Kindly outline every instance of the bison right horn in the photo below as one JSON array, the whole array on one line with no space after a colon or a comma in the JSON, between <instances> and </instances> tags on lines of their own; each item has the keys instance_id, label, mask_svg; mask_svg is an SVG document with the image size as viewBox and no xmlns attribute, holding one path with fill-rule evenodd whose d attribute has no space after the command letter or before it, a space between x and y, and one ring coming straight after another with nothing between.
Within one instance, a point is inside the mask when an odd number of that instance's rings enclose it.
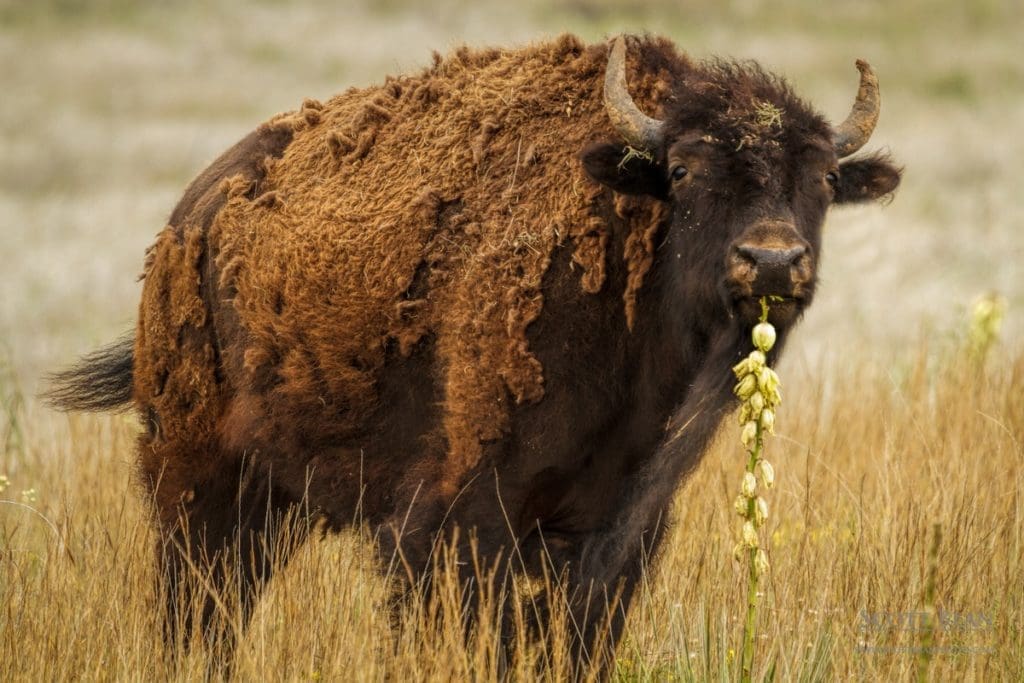
<instances>
[{"instance_id":1,"label":"bison right horn","mask_svg":"<svg viewBox=\"0 0 1024 683\"><path fill-rule=\"evenodd\" d=\"M604 85L604 102L606 110L616 131L632 146L644 150L651 151L659 145L662 139L662 122L646 115L640 110L629 94L626 81L625 42L623 36L617 36L611 48L606 69Z\"/></svg>"},{"instance_id":2,"label":"bison right horn","mask_svg":"<svg viewBox=\"0 0 1024 683\"><path fill-rule=\"evenodd\" d=\"M857 60L856 65L860 73L860 83L856 99L850 113L844 122L839 125L835 132L833 140L837 156L841 158L851 155L865 145L870 137L878 121L880 110L880 97L878 81L868 62Z\"/></svg>"}]
</instances>

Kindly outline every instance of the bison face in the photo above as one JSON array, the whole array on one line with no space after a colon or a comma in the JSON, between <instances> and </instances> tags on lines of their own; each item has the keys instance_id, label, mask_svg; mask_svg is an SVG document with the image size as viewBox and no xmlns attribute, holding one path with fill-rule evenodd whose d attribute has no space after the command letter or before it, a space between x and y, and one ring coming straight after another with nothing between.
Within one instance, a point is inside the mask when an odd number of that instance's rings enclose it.
<instances>
[{"instance_id":1,"label":"bison face","mask_svg":"<svg viewBox=\"0 0 1024 683\"><path fill-rule=\"evenodd\" d=\"M901 173L884 155L841 161L865 144L878 118L878 84L866 63L858 62L862 82L852 114L836 129L798 99L783 82L754 67L720 63L694 72L675 96L664 121L644 116L625 90L624 43L619 37L612 48L605 84L605 103L610 119L627 143L594 144L581 155L588 176L619 193L647 195L673 205L669 239L675 248L680 296L690 301L704 294L714 298L729 316L751 324L760 313L759 298L776 297L770 312L773 324L787 326L799 316L813 296L821 244L821 227L830 205L875 200L896 190Z\"/></svg>"}]
</instances>

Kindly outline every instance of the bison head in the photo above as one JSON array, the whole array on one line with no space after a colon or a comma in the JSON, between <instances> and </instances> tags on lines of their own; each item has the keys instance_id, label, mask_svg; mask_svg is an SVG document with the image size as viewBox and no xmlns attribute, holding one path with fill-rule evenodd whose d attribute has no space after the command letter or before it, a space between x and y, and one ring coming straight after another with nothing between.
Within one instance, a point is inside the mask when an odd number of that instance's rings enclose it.
<instances>
[{"instance_id":1,"label":"bison head","mask_svg":"<svg viewBox=\"0 0 1024 683\"><path fill-rule=\"evenodd\" d=\"M880 103L877 79L867 63L857 61L861 84L851 114L836 128L796 97L785 83L754 65L720 62L690 69L665 100L663 121L646 116L631 98L626 88L625 41L619 36L612 46L605 77L604 103L614 127L626 142L596 144L583 152L582 161L589 176L621 194L648 195L672 205L670 231L679 238L674 241L683 297L699 296L701 288L721 311L748 324L761 312L757 301L763 296L779 297L772 307L772 322L786 327L800 315L813 296L821 244L821 228L829 205L876 200L896 190L901 172L883 155L850 159L868 140L878 119Z\"/></svg>"}]
</instances>

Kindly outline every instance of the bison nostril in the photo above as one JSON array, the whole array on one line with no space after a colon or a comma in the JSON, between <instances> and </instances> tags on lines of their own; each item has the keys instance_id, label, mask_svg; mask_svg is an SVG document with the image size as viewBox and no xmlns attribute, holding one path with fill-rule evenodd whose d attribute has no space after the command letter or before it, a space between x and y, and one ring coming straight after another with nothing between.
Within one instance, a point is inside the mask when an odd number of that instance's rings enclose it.
<instances>
[{"instance_id":1,"label":"bison nostril","mask_svg":"<svg viewBox=\"0 0 1024 683\"><path fill-rule=\"evenodd\" d=\"M758 266L785 266L796 265L799 260L808 250L805 246L799 245L786 249L763 248L746 245L738 245L735 250L743 258Z\"/></svg>"},{"instance_id":2,"label":"bison nostril","mask_svg":"<svg viewBox=\"0 0 1024 683\"><path fill-rule=\"evenodd\" d=\"M807 248L802 245L799 245L784 251L781 257L785 262L795 266L807 251Z\"/></svg>"},{"instance_id":3,"label":"bison nostril","mask_svg":"<svg viewBox=\"0 0 1024 683\"><path fill-rule=\"evenodd\" d=\"M739 257L747 261L752 265L756 265L758 262L757 252L762 251L756 248L750 247L744 245L740 245L736 247L736 251Z\"/></svg>"}]
</instances>

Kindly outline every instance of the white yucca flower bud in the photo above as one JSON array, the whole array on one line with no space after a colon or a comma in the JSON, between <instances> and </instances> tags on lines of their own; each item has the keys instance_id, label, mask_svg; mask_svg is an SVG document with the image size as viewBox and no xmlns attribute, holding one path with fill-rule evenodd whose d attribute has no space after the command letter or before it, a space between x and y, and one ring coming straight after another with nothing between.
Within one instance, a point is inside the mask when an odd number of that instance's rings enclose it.
<instances>
[{"instance_id":1,"label":"white yucca flower bud","mask_svg":"<svg viewBox=\"0 0 1024 683\"><path fill-rule=\"evenodd\" d=\"M756 526L761 527L768 518L768 505L764 498L758 496L755 502L755 514L754 519Z\"/></svg>"},{"instance_id":2,"label":"white yucca flower bud","mask_svg":"<svg viewBox=\"0 0 1024 683\"><path fill-rule=\"evenodd\" d=\"M752 420L744 424L741 431L740 439L744 446L749 448L756 438L757 434L757 423Z\"/></svg>"},{"instance_id":3,"label":"white yucca flower bud","mask_svg":"<svg viewBox=\"0 0 1024 683\"><path fill-rule=\"evenodd\" d=\"M749 367L752 372L760 371L760 368L764 367L767 361L765 354L761 351L756 349L748 355Z\"/></svg>"},{"instance_id":4,"label":"white yucca flower bud","mask_svg":"<svg viewBox=\"0 0 1024 683\"><path fill-rule=\"evenodd\" d=\"M750 405L748 401L742 403L738 415L738 423L741 427L752 418L752 414Z\"/></svg>"},{"instance_id":5,"label":"white yucca flower bud","mask_svg":"<svg viewBox=\"0 0 1024 683\"><path fill-rule=\"evenodd\" d=\"M738 563L742 563L744 556L745 547L742 543L738 543L734 546L732 555L734 560Z\"/></svg>"},{"instance_id":6,"label":"white yucca flower bud","mask_svg":"<svg viewBox=\"0 0 1024 683\"><path fill-rule=\"evenodd\" d=\"M735 395L744 401L750 398L757 390L757 380L753 374L747 374L735 385L734 390Z\"/></svg>"},{"instance_id":7,"label":"white yucca flower bud","mask_svg":"<svg viewBox=\"0 0 1024 683\"><path fill-rule=\"evenodd\" d=\"M747 521L743 523L742 532L742 543L748 548L758 548L759 544L758 535L752 521Z\"/></svg>"},{"instance_id":8,"label":"white yucca flower bud","mask_svg":"<svg viewBox=\"0 0 1024 683\"><path fill-rule=\"evenodd\" d=\"M760 414L760 423L763 430L769 433L774 433L773 428L774 427L775 415L773 410L769 408L765 408ZM755 396L759 396L761 394L755 394Z\"/></svg>"},{"instance_id":9,"label":"white yucca flower bud","mask_svg":"<svg viewBox=\"0 0 1024 683\"><path fill-rule=\"evenodd\" d=\"M760 576L765 574L769 571L770 566L767 555L763 549L758 549L755 554L754 559L754 566L758 575Z\"/></svg>"},{"instance_id":10,"label":"white yucca flower bud","mask_svg":"<svg viewBox=\"0 0 1024 683\"><path fill-rule=\"evenodd\" d=\"M744 495L738 495L734 502L734 509L739 516L746 517L748 510L748 498Z\"/></svg>"},{"instance_id":11,"label":"white yucca flower bud","mask_svg":"<svg viewBox=\"0 0 1024 683\"><path fill-rule=\"evenodd\" d=\"M762 459L758 461L757 465L760 477L765 487L771 489L774 485L775 479L775 475L773 467L767 460Z\"/></svg>"},{"instance_id":12,"label":"white yucca flower bud","mask_svg":"<svg viewBox=\"0 0 1024 683\"><path fill-rule=\"evenodd\" d=\"M742 379L746 375L751 373L749 358L745 358L731 368L737 379Z\"/></svg>"},{"instance_id":13,"label":"white yucca flower bud","mask_svg":"<svg viewBox=\"0 0 1024 683\"><path fill-rule=\"evenodd\" d=\"M754 392L747 401L750 409L751 417L755 419L759 417L762 411L765 407L765 400L763 395L759 392Z\"/></svg>"},{"instance_id":14,"label":"white yucca flower bud","mask_svg":"<svg viewBox=\"0 0 1024 683\"><path fill-rule=\"evenodd\" d=\"M763 393L770 395L777 390L780 384L777 374L770 368L766 366L760 369L757 376L757 384Z\"/></svg>"},{"instance_id":15,"label":"white yucca flower bud","mask_svg":"<svg viewBox=\"0 0 1024 683\"><path fill-rule=\"evenodd\" d=\"M776 340L776 332L774 327L768 322L761 322L754 327L752 331L752 339L755 346L762 351L767 352L773 347Z\"/></svg>"},{"instance_id":16,"label":"white yucca flower bud","mask_svg":"<svg viewBox=\"0 0 1024 683\"><path fill-rule=\"evenodd\" d=\"M742 482L741 489L742 496L748 499L754 498L756 495L757 482L755 476L749 472L745 472Z\"/></svg>"}]
</instances>

